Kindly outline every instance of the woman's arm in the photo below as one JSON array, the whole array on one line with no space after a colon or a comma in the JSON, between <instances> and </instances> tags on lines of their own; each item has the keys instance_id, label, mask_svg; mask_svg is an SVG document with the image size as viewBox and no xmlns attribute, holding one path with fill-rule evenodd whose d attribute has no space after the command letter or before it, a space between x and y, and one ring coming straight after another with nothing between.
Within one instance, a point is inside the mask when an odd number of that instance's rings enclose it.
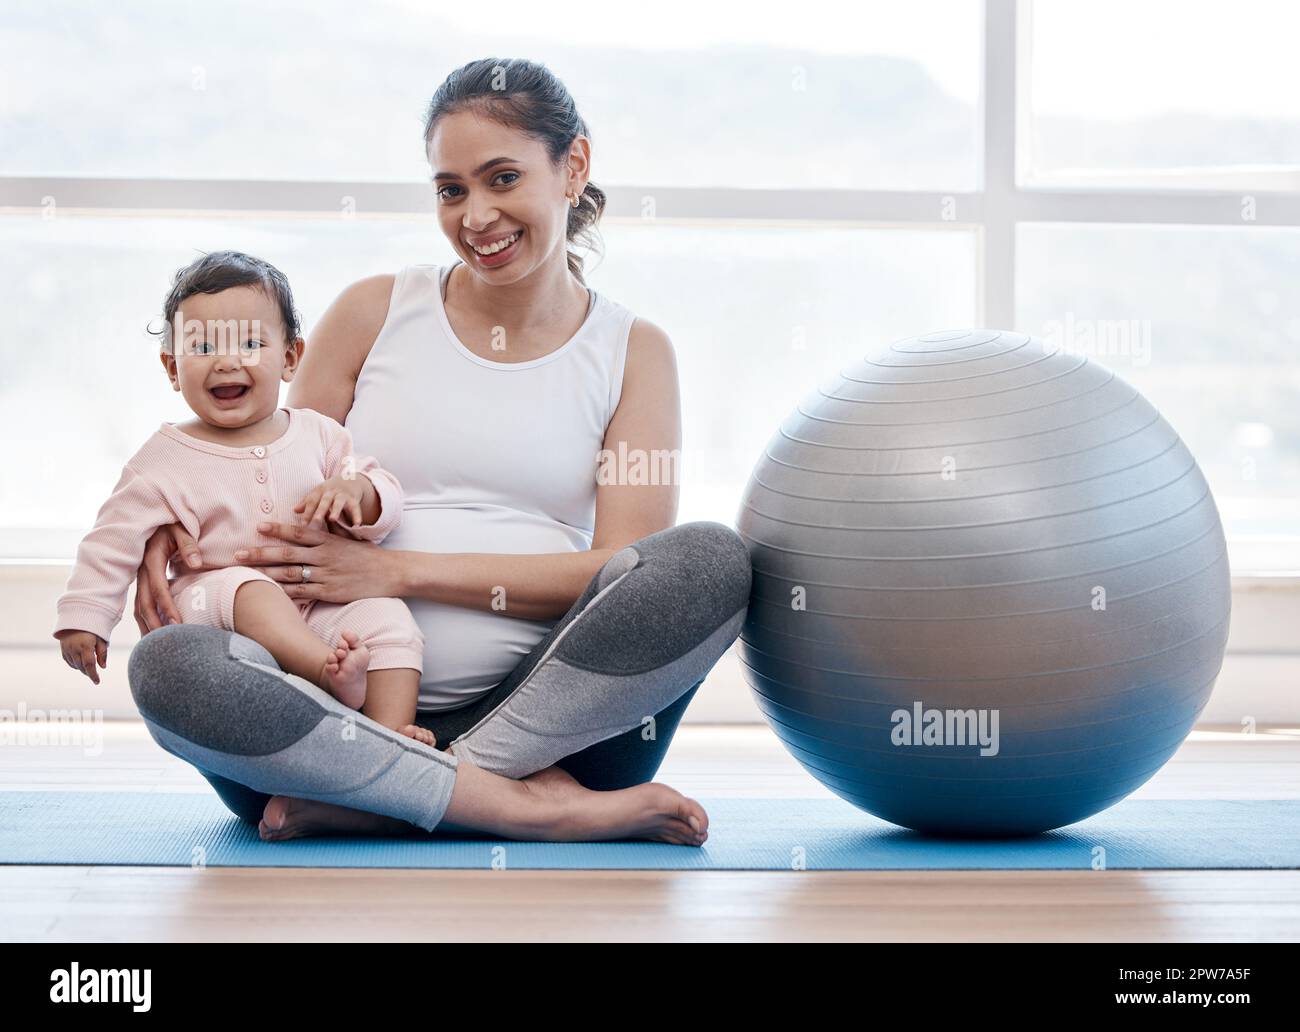
<instances>
[{"instance_id":1,"label":"woman's arm","mask_svg":"<svg viewBox=\"0 0 1300 1032\"><path fill-rule=\"evenodd\" d=\"M137 573L134 615L141 637L165 624L178 624L184 621L170 594L167 573L168 562L176 555L183 555L188 566L195 569L202 565L201 555L195 540L180 523L172 523L155 530L147 541L142 561Z\"/></svg>"},{"instance_id":2,"label":"woman's arm","mask_svg":"<svg viewBox=\"0 0 1300 1032\"><path fill-rule=\"evenodd\" d=\"M680 445L680 404L675 358L669 337L655 325L638 319L631 330L620 402L606 432L603 447L617 457L621 441L629 458L643 452L648 460L670 459L669 476L651 477L658 483L630 483L627 471L611 466L597 479L595 523L592 546L588 551L526 555L485 553L434 553L386 549L329 535L321 529L290 524L262 524L257 528L286 542L235 554L238 562L261 566L292 597L344 603L367 597L419 598L541 621L564 616L605 562L622 547L674 524L677 512ZM302 563L313 567L310 583L301 582Z\"/></svg>"},{"instance_id":3,"label":"woman's arm","mask_svg":"<svg viewBox=\"0 0 1300 1032\"><path fill-rule=\"evenodd\" d=\"M389 274L369 277L346 287L326 311L312 331L301 362L288 392L288 407L313 409L344 424L352 406L357 379L386 319L395 278Z\"/></svg>"},{"instance_id":4,"label":"woman's arm","mask_svg":"<svg viewBox=\"0 0 1300 1032\"><path fill-rule=\"evenodd\" d=\"M469 553L438 554L413 551L387 551L385 563L396 578L394 593L401 597L418 597L475 609L506 612L525 619L544 620L563 616L608 559L624 546L674 524L678 507L681 440L679 389L674 351L666 332L654 324L638 318L630 331L620 403L607 428L603 446L607 455L618 456L621 441L628 457L643 456L643 460L670 475L650 477L658 483L629 483L628 471L610 461L597 481L594 536L590 551L532 555Z\"/></svg>"}]
</instances>

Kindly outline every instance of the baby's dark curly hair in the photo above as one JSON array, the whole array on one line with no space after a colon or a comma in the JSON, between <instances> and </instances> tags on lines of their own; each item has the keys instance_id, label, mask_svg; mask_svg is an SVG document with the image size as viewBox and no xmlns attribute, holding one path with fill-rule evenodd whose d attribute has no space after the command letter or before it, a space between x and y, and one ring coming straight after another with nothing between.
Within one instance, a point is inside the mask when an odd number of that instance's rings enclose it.
<instances>
[{"instance_id":1,"label":"baby's dark curly hair","mask_svg":"<svg viewBox=\"0 0 1300 1032\"><path fill-rule=\"evenodd\" d=\"M241 252L226 250L206 253L175 273L171 290L164 301L162 329L147 331L158 338L164 350L170 351L172 329L176 313L185 299L199 293L216 293L237 286L258 286L278 307L286 333L286 343L300 337L300 316L295 308L290 286L286 276L277 268L264 260Z\"/></svg>"}]
</instances>

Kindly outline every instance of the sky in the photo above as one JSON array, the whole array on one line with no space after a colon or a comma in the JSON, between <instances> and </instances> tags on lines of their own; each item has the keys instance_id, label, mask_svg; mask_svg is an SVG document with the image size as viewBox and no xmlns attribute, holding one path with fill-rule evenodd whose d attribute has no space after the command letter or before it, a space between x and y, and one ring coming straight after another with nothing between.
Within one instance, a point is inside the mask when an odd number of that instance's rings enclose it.
<instances>
[{"instance_id":1,"label":"sky","mask_svg":"<svg viewBox=\"0 0 1300 1032\"><path fill-rule=\"evenodd\" d=\"M910 0L906 2L869 0L853 7L842 0L720 2L693 0L658 0L653 4L614 0L584 9L567 9L537 4L535 0L495 0L488 6L449 4L438 9L438 17L480 34L509 27L516 32L580 46L611 45L651 50L668 49L698 50L721 46L774 45L823 53L858 54L867 53L924 59L934 77L959 99L974 102L979 84L979 32L983 9L979 0ZM421 8L428 0L390 0L398 6ZM493 27L485 26L483 11L491 11Z\"/></svg>"},{"instance_id":2,"label":"sky","mask_svg":"<svg viewBox=\"0 0 1300 1032\"><path fill-rule=\"evenodd\" d=\"M1031 16L1036 57L1033 87L1035 103L1042 113L1128 119L1179 110L1290 119L1300 118L1300 69L1294 53L1300 34L1300 4L1292 0L1034 0ZM743 3L701 3L697 0L661 0L653 5L614 0L590 9L590 15L568 17L559 9L527 0L494 0L489 7L451 4L439 9L439 17L476 32L488 31L482 12L491 11L493 27L583 46L700 49L722 45L775 44L825 53L876 53L921 59L943 87L959 99L974 103L979 87L982 0L868 0L852 7L842 0L758 1ZM426 0L390 0L397 6L420 6Z\"/></svg>"},{"instance_id":3,"label":"sky","mask_svg":"<svg viewBox=\"0 0 1300 1032\"><path fill-rule=\"evenodd\" d=\"M1050 0L1033 4L1035 68L1032 99L1041 113L1113 118L1137 118L1170 111L1189 111L1220 116L1250 116L1300 121L1300 70L1295 51L1300 35L1300 4L1290 0L1094 0L1086 3Z\"/></svg>"}]
</instances>

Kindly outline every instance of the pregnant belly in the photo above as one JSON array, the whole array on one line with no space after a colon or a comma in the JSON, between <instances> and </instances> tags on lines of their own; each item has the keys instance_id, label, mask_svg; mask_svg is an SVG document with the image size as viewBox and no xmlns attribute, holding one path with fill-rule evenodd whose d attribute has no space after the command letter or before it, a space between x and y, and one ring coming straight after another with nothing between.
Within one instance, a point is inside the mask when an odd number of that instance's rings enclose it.
<instances>
[{"instance_id":1,"label":"pregnant belly","mask_svg":"<svg viewBox=\"0 0 1300 1032\"><path fill-rule=\"evenodd\" d=\"M426 639L418 705L422 711L450 710L473 702L499 683L546 634L556 621L523 620L509 615L509 594L503 598L505 609L496 611L477 610L419 599L406 600ZM404 508L402 525L385 540L384 548L439 553L465 552L527 554L587 550L591 541L582 531L540 516L492 506L418 507Z\"/></svg>"}]
</instances>

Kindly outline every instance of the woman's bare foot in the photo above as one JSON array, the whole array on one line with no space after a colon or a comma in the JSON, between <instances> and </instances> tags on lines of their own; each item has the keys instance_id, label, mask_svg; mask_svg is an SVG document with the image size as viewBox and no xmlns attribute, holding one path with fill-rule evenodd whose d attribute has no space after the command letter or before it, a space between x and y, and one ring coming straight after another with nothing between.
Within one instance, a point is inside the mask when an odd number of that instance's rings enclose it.
<instances>
[{"instance_id":1,"label":"woman's bare foot","mask_svg":"<svg viewBox=\"0 0 1300 1032\"><path fill-rule=\"evenodd\" d=\"M408 834L415 829L413 825L395 818L317 801L275 795L266 805L259 827L259 835L265 841L279 841L316 835L349 834L396 836Z\"/></svg>"},{"instance_id":2,"label":"woman's bare foot","mask_svg":"<svg viewBox=\"0 0 1300 1032\"><path fill-rule=\"evenodd\" d=\"M343 704L353 709L360 709L365 702L369 652L353 631L342 631L341 642L323 666L319 684Z\"/></svg>"},{"instance_id":3,"label":"woman's bare foot","mask_svg":"<svg viewBox=\"0 0 1300 1032\"><path fill-rule=\"evenodd\" d=\"M701 847L708 838L708 816L699 804L665 785L653 782L615 791L589 791L559 767L552 767L511 784L518 793L512 802L503 802L504 810L478 828L502 837L544 841L587 841L641 839ZM266 805L258 832L264 841L278 841L313 835L346 834L397 836L411 834L414 826L398 819L326 803L276 795ZM463 761L462 774L474 769L481 778L498 779Z\"/></svg>"},{"instance_id":4,"label":"woman's bare foot","mask_svg":"<svg viewBox=\"0 0 1300 1032\"><path fill-rule=\"evenodd\" d=\"M432 731L414 724L409 724L405 726L397 729L400 734L412 738L430 746L436 746L436 737Z\"/></svg>"},{"instance_id":5,"label":"woman's bare foot","mask_svg":"<svg viewBox=\"0 0 1300 1032\"><path fill-rule=\"evenodd\" d=\"M708 837L708 816L700 804L666 785L652 782L616 791L594 791L586 789L570 775L558 767L551 767L524 778L520 783L543 804L542 824L529 828L540 839L558 841L596 841L626 838L645 839L683 845L702 846Z\"/></svg>"}]
</instances>

